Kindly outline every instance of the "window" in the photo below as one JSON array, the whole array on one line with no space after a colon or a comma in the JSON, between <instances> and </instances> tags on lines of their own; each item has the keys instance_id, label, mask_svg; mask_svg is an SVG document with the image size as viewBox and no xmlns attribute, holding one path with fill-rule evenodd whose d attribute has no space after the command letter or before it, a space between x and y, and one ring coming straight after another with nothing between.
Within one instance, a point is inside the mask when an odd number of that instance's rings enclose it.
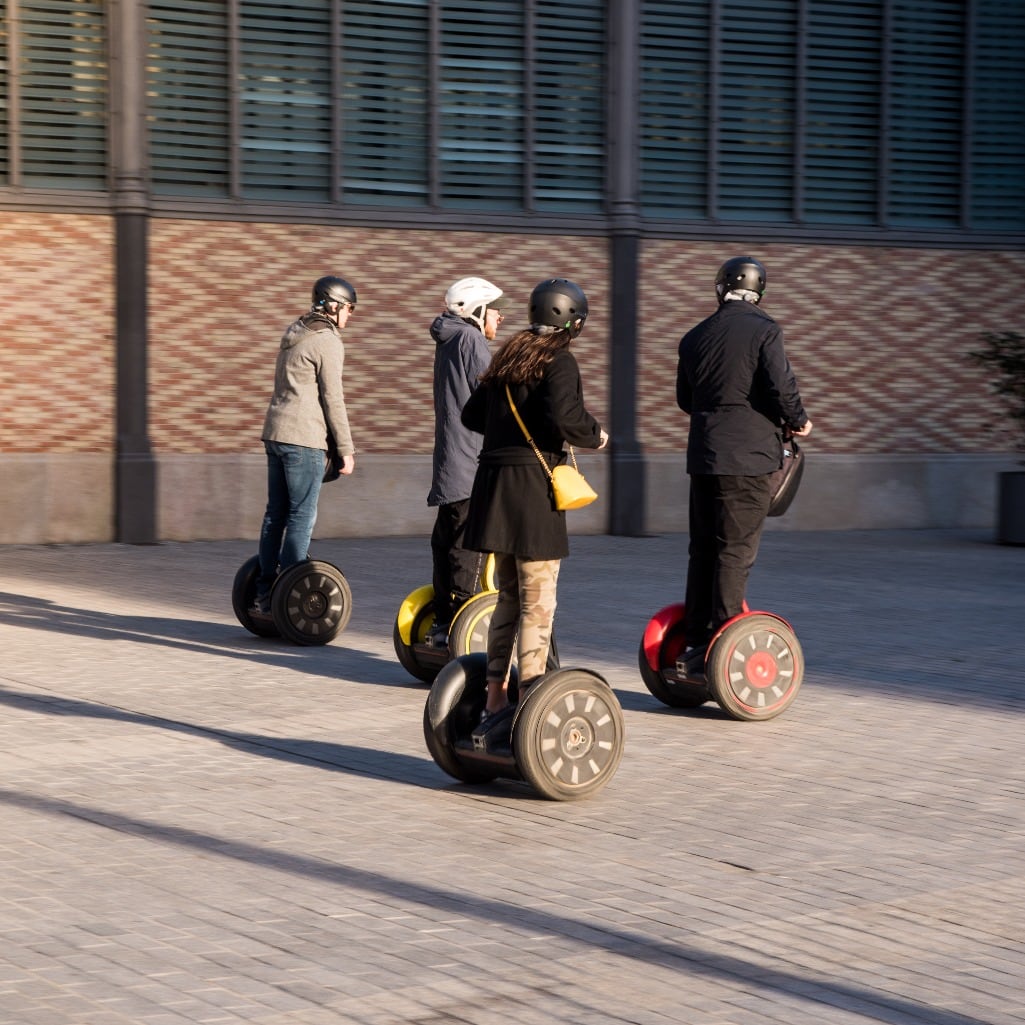
<instances>
[{"instance_id":1,"label":"window","mask_svg":"<svg viewBox=\"0 0 1025 1025\"><path fill-rule=\"evenodd\" d=\"M4 55L16 54L14 61L5 58L2 87L3 175L8 184L45 188L102 189L107 185L107 93L106 28L103 0L8 0L17 4L17 19L5 19Z\"/></svg>"},{"instance_id":2,"label":"window","mask_svg":"<svg viewBox=\"0 0 1025 1025\"><path fill-rule=\"evenodd\" d=\"M1021 4L983 4L978 21L973 62L974 76L972 95L970 149L971 154L969 226L977 228L1003 228L1009 225L1025 229L1025 122L1022 116L1021 98L1025 93L1025 9Z\"/></svg>"},{"instance_id":3,"label":"window","mask_svg":"<svg viewBox=\"0 0 1025 1025\"><path fill-rule=\"evenodd\" d=\"M656 216L704 217L707 209L710 66L710 27L705 4L682 4L674 0L650 0L644 4L640 39L641 69L640 129L641 165L641 202L646 212Z\"/></svg>"},{"instance_id":4,"label":"window","mask_svg":"<svg viewBox=\"0 0 1025 1025\"><path fill-rule=\"evenodd\" d=\"M227 196L230 190L229 136L229 70L227 5L219 0L149 0L148 93L149 137L153 192L160 194Z\"/></svg>"},{"instance_id":5,"label":"window","mask_svg":"<svg viewBox=\"0 0 1025 1025\"><path fill-rule=\"evenodd\" d=\"M431 27L428 0L372 0L345 4L343 39L342 133L342 194L346 203L424 208L429 202L429 60Z\"/></svg>"},{"instance_id":6,"label":"window","mask_svg":"<svg viewBox=\"0 0 1025 1025\"><path fill-rule=\"evenodd\" d=\"M503 0L483 4L476 0L442 4L439 98L439 154L441 201L443 206L491 210L517 210L524 206L525 87L524 76L524 4Z\"/></svg>"},{"instance_id":7,"label":"window","mask_svg":"<svg viewBox=\"0 0 1025 1025\"><path fill-rule=\"evenodd\" d=\"M811 4L808 21L805 115L803 201L797 217L810 223L855 224L873 225L877 220L882 72L882 0L856 3L845 0Z\"/></svg>"},{"instance_id":8,"label":"window","mask_svg":"<svg viewBox=\"0 0 1025 1025\"><path fill-rule=\"evenodd\" d=\"M534 61L533 205L536 209L596 213L603 208L605 177L604 123L605 38L603 5L588 0L564 0L564 2L538 5L535 28L526 42Z\"/></svg>"},{"instance_id":9,"label":"window","mask_svg":"<svg viewBox=\"0 0 1025 1025\"><path fill-rule=\"evenodd\" d=\"M886 216L889 224L905 226L957 226L960 213L961 145L964 67L965 9L961 0L943 0L930 4L927 11L920 4L898 1L889 34L891 77L889 93L889 166Z\"/></svg>"},{"instance_id":10,"label":"window","mask_svg":"<svg viewBox=\"0 0 1025 1025\"><path fill-rule=\"evenodd\" d=\"M777 4L723 2L720 52L718 122L718 215L725 219L751 221L788 221L793 219L793 196L796 94L796 0Z\"/></svg>"},{"instance_id":11,"label":"window","mask_svg":"<svg viewBox=\"0 0 1025 1025\"><path fill-rule=\"evenodd\" d=\"M320 201L331 200L333 117L332 48L336 45L329 0L304 0L300 4L246 0L240 6L238 94L241 192L243 198Z\"/></svg>"}]
</instances>

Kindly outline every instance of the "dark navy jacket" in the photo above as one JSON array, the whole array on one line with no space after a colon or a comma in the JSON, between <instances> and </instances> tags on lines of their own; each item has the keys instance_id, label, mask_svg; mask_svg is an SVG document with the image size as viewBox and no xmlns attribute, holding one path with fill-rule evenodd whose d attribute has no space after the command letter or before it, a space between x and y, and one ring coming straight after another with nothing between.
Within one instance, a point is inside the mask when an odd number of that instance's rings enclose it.
<instances>
[{"instance_id":1,"label":"dark navy jacket","mask_svg":"<svg viewBox=\"0 0 1025 1025\"><path fill-rule=\"evenodd\" d=\"M427 501L429 506L445 505L470 498L482 438L461 423L461 410L491 361L491 353L484 335L477 327L454 314L446 312L435 319L429 330L436 343L434 367L435 441L434 447L432 485Z\"/></svg>"},{"instance_id":2,"label":"dark navy jacket","mask_svg":"<svg viewBox=\"0 0 1025 1025\"><path fill-rule=\"evenodd\" d=\"M739 300L724 302L714 314L688 332L680 342L676 389L678 407L691 415L687 454L688 474L756 476L773 472L782 465L781 426L797 429L807 421L794 374L785 353L781 329L767 313L755 304Z\"/></svg>"}]
</instances>

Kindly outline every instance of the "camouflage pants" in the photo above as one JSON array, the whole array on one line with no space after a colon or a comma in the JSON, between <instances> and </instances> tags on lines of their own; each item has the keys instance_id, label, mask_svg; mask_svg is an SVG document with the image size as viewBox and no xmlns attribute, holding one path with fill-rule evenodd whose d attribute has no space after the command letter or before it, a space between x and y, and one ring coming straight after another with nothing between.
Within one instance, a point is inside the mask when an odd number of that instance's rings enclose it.
<instances>
[{"instance_id":1,"label":"camouflage pants","mask_svg":"<svg viewBox=\"0 0 1025 1025\"><path fill-rule=\"evenodd\" d=\"M531 561L506 554L495 554L495 578L499 594L489 627L487 677L491 683L507 680L515 644L517 648L519 681L526 683L545 673L556 605L556 592L561 560Z\"/></svg>"}]
</instances>

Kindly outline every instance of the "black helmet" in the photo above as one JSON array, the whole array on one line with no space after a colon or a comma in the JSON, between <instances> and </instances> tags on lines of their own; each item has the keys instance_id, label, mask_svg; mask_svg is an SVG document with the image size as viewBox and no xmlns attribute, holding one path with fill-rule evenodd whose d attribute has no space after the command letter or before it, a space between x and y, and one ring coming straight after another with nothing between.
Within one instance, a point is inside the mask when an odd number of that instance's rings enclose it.
<instances>
[{"instance_id":1,"label":"black helmet","mask_svg":"<svg viewBox=\"0 0 1025 1025\"><path fill-rule=\"evenodd\" d=\"M326 276L319 279L313 287L312 294L313 307L320 307L327 303L348 303L355 306L357 301L356 290L349 282L342 278L335 276Z\"/></svg>"},{"instance_id":2,"label":"black helmet","mask_svg":"<svg viewBox=\"0 0 1025 1025\"><path fill-rule=\"evenodd\" d=\"M555 278L541 282L534 289L531 295L529 305L529 319L531 324L549 326L570 331L574 338L581 331L588 312L588 303L586 295L580 287L573 282L565 279Z\"/></svg>"},{"instance_id":3,"label":"black helmet","mask_svg":"<svg viewBox=\"0 0 1025 1025\"><path fill-rule=\"evenodd\" d=\"M716 291L720 304L727 292L738 290L748 290L756 292L760 299L765 290L767 278L764 266L754 258L747 256L740 256L728 260L720 268L715 279Z\"/></svg>"}]
</instances>

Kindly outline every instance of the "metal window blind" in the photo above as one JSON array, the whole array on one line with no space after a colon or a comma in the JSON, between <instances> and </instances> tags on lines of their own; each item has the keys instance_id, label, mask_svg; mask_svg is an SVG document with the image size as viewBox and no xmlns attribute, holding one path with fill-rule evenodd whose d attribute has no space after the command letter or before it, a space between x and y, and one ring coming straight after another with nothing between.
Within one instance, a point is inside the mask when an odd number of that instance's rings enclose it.
<instances>
[{"instance_id":1,"label":"metal window blind","mask_svg":"<svg viewBox=\"0 0 1025 1025\"><path fill-rule=\"evenodd\" d=\"M107 67L105 14L103 0L19 0L20 30L19 50L21 181L25 186L68 188L101 189L107 185Z\"/></svg>"},{"instance_id":2,"label":"metal window blind","mask_svg":"<svg viewBox=\"0 0 1025 1025\"><path fill-rule=\"evenodd\" d=\"M935 0L925 11L922 4L896 0L891 37L891 83L889 99L889 194L886 198L887 219L891 225L935 227L958 224L960 212L961 140L965 22L965 5L959 0Z\"/></svg>"},{"instance_id":3,"label":"metal window blind","mask_svg":"<svg viewBox=\"0 0 1025 1025\"><path fill-rule=\"evenodd\" d=\"M229 69L227 4L221 0L150 0L148 26L148 112L152 186L155 193L212 196L227 196L230 190Z\"/></svg>"},{"instance_id":4,"label":"metal window blind","mask_svg":"<svg viewBox=\"0 0 1025 1025\"><path fill-rule=\"evenodd\" d=\"M460 1L444 3L441 16L441 44L439 114L439 171L442 206L455 208L501 210L522 210L524 198L524 4L507 0L494 0L488 3Z\"/></svg>"},{"instance_id":5,"label":"metal window blind","mask_svg":"<svg viewBox=\"0 0 1025 1025\"><path fill-rule=\"evenodd\" d=\"M343 14L342 99L342 196L347 203L420 208L428 203L429 76L430 14L428 0L373 0L369 2L347 2Z\"/></svg>"},{"instance_id":6,"label":"metal window blind","mask_svg":"<svg viewBox=\"0 0 1025 1025\"><path fill-rule=\"evenodd\" d=\"M640 199L643 211L651 216L703 217L707 206L707 153L709 142L708 102L709 84L709 27L707 3L680 3L675 0L647 0L642 6L640 45L641 81L640 116Z\"/></svg>"},{"instance_id":7,"label":"metal window blind","mask_svg":"<svg viewBox=\"0 0 1025 1025\"><path fill-rule=\"evenodd\" d=\"M284 3L259 0L242 0L239 11L239 53L238 94L241 191L244 198L313 201L326 201L331 197L332 145L331 13L329 0L302 0Z\"/></svg>"},{"instance_id":8,"label":"metal window blind","mask_svg":"<svg viewBox=\"0 0 1025 1025\"><path fill-rule=\"evenodd\" d=\"M797 0L775 3L729 1L722 3L718 148L719 160L718 215L724 219L741 219L747 221L790 221L793 217L794 142L797 35Z\"/></svg>"},{"instance_id":9,"label":"metal window blind","mask_svg":"<svg viewBox=\"0 0 1025 1025\"><path fill-rule=\"evenodd\" d=\"M841 224L874 224L876 219L879 172L879 117L881 104L883 0L834 1L811 3L807 22L807 48L803 219L809 222Z\"/></svg>"},{"instance_id":10,"label":"metal window blind","mask_svg":"<svg viewBox=\"0 0 1025 1025\"><path fill-rule=\"evenodd\" d=\"M1025 231L1025 119L1022 115L1022 98L1025 93L1025 5L988 1L981 4L976 33L972 103L970 226L978 228L1014 228Z\"/></svg>"},{"instance_id":11,"label":"metal window blind","mask_svg":"<svg viewBox=\"0 0 1025 1025\"><path fill-rule=\"evenodd\" d=\"M604 5L594 0L565 0L538 5L532 46L536 62L534 76L533 202L536 209L581 212L597 212L603 208L605 155L604 138Z\"/></svg>"}]
</instances>

